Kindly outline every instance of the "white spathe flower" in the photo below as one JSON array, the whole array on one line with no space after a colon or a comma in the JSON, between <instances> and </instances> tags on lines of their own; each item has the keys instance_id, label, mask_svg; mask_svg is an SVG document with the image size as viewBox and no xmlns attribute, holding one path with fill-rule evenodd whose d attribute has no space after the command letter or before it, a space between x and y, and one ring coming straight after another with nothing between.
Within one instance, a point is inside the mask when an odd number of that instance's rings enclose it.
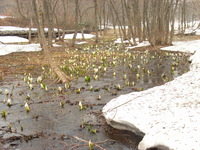
<instances>
[{"instance_id":1,"label":"white spathe flower","mask_svg":"<svg viewBox=\"0 0 200 150\"><path fill-rule=\"evenodd\" d=\"M132 64L129 64L129 69L132 69Z\"/></svg>"},{"instance_id":2,"label":"white spathe flower","mask_svg":"<svg viewBox=\"0 0 200 150\"><path fill-rule=\"evenodd\" d=\"M64 102L60 102L60 106L63 107L64 107Z\"/></svg>"},{"instance_id":3,"label":"white spathe flower","mask_svg":"<svg viewBox=\"0 0 200 150\"><path fill-rule=\"evenodd\" d=\"M98 68L94 68L94 73L96 74L98 72Z\"/></svg>"},{"instance_id":4,"label":"white spathe flower","mask_svg":"<svg viewBox=\"0 0 200 150\"><path fill-rule=\"evenodd\" d=\"M123 78L125 81L127 77L126 73Z\"/></svg>"},{"instance_id":5,"label":"white spathe flower","mask_svg":"<svg viewBox=\"0 0 200 150\"><path fill-rule=\"evenodd\" d=\"M33 90L33 84L29 84L30 91L31 90Z\"/></svg>"},{"instance_id":6,"label":"white spathe flower","mask_svg":"<svg viewBox=\"0 0 200 150\"><path fill-rule=\"evenodd\" d=\"M40 75L37 79L37 83L43 82L42 81L42 77Z\"/></svg>"},{"instance_id":7,"label":"white spathe flower","mask_svg":"<svg viewBox=\"0 0 200 150\"><path fill-rule=\"evenodd\" d=\"M112 63L115 67L116 63L114 60Z\"/></svg>"},{"instance_id":8,"label":"white spathe flower","mask_svg":"<svg viewBox=\"0 0 200 150\"><path fill-rule=\"evenodd\" d=\"M61 94L62 92L62 87L58 87L58 90Z\"/></svg>"},{"instance_id":9,"label":"white spathe flower","mask_svg":"<svg viewBox=\"0 0 200 150\"><path fill-rule=\"evenodd\" d=\"M126 83L127 86L130 86L130 82L128 80Z\"/></svg>"},{"instance_id":10,"label":"white spathe flower","mask_svg":"<svg viewBox=\"0 0 200 150\"><path fill-rule=\"evenodd\" d=\"M80 94L81 89L79 87L77 90L76 88L76 93L79 94Z\"/></svg>"},{"instance_id":11,"label":"white spathe flower","mask_svg":"<svg viewBox=\"0 0 200 150\"><path fill-rule=\"evenodd\" d=\"M140 78L140 75L138 74L135 75L137 76L135 77Z\"/></svg>"},{"instance_id":12,"label":"white spathe flower","mask_svg":"<svg viewBox=\"0 0 200 150\"><path fill-rule=\"evenodd\" d=\"M103 70L106 72L107 70L107 68L105 66Z\"/></svg>"},{"instance_id":13,"label":"white spathe flower","mask_svg":"<svg viewBox=\"0 0 200 150\"><path fill-rule=\"evenodd\" d=\"M69 83L65 83L65 88L68 89L70 88L70 84Z\"/></svg>"},{"instance_id":14,"label":"white spathe flower","mask_svg":"<svg viewBox=\"0 0 200 150\"><path fill-rule=\"evenodd\" d=\"M90 86L90 91L92 91L93 90L93 86Z\"/></svg>"},{"instance_id":15,"label":"white spathe flower","mask_svg":"<svg viewBox=\"0 0 200 150\"><path fill-rule=\"evenodd\" d=\"M99 95L98 98L98 100L101 100L101 95Z\"/></svg>"},{"instance_id":16,"label":"white spathe flower","mask_svg":"<svg viewBox=\"0 0 200 150\"><path fill-rule=\"evenodd\" d=\"M150 70L147 70L147 72L150 76L151 73Z\"/></svg>"},{"instance_id":17,"label":"white spathe flower","mask_svg":"<svg viewBox=\"0 0 200 150\"><path fill-rule=\"evenodd\" d=\"M118 84L114 87L118 90L121 90L120 84Z\"/></svg>"},{"instance_id":18,"label":"white spathe flower","mask_svg":"<svg viewBox=\"0 0 200 150\"><path fill-rule=\"evenodd\" d=\"M7 106L9 106L10 108L11 104L11 99L8 99L7 102Z\"/></svg>"},{"instance_id":19,"label":"white spathe flower","mask_svg":"<svg viewBox=\"0 0 200 150\"><path fill-rule=\"evenodd\" d=\"M48 89L46 84L44 83L39 84L41 85L41 88L46 90L47 92Z\"/></svg>"},{"instance_id":20,"label":"white spathe flower","mask_svg":"<svg viewBox=\"0 0 200 150\"><path fill-rule=\"evenodd\" d=\"M27 95L26 99L29 100L30 100L30 94L27 94Z\"/></svg>"},{"instance_id":21,"label":"white spathe flower","mask_svg":"<svg viewBox=\"0 0 200 150\"><path fill-rule=\"evenodd\" d=\"M30 83L34 82L33 81L33 78L32 77L28 77L29 84Z\"/></svg>"},{"instance_id":22,"label":"white spathe flower","mask_svg":"<svg viewBox=\"0 0 200 150\"><path fill-rule=\"evenodd\" d=\"M5 94L8 95L9 95L9 90L7 89L5 89Z\"/></svg>"},{"instance_id":23,"label":"white spathe flower","mask_svg":"<svg viewBox=\"0 0 200 150\"><path fill-rule=\"evenodd\" d=\"M28 81L28 77L26 76L23 78L24 82L27 82Z\"/></svg>"},{"instance_id":24,"label":"white spathe flower","mask_svg":"<svg viewBox=\"0 0 200 150\"><path fill-rule=\"evenodd\" d=\"M27 101L24 106L26 110L26 112L29 112L30 110L30 108L28 104L27 105Z\"/></svg>"},{"instance_id":25,"label":"white spathe flower","mask_svg":"<svg viewBox=\"0 0 200 150\"><path fill-rule=\"evenodd\" d=\"M94 80L97 80L98 79L98 75L94 75Z\"/></svg>"},{"instance_id":26,"label":"white spathe flower","mask_svg":"<svg viewBox=\"0 0 200 150\"><path fill-rule=\"evenodd\" d=\"M79 109L82 110L83 108L82 102L80 100L79 105Z\"/></svg>"},{"instance_id":27,"label":"white spathe flower","mask_svg":"<svg viewBox=\"0 0 200 150\"><path fill-rule=\"evenodd\" d=\"M102 66L98 66L98 69L101 70Z\"/></svg>"}]
</instances>

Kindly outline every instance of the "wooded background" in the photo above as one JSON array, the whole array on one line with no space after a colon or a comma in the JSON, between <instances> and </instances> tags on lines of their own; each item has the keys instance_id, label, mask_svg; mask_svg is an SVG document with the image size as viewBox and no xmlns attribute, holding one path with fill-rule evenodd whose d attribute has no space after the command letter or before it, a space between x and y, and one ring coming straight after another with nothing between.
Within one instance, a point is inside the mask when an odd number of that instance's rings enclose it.
<instances>
[{"instance_id":1,"label":"wooded background","mask_svg":"<svg viewBox=\"0 0 200 150\"><path fill-rule=\"evenodd\" d=\"M200 12L199 8L200 4L200 0L42 0L41 3L44 16L44 27L49 27L49 34L53 35L53 28L57 28L65 30L74 29L81 31L85 30L94 31L96 32L96 42L98 42L98 36L97 31L104 29L108 26L112 26L115 31L119 33L119 36L129 40L132 45L136 44L135 38L137 37L139 41L148 40L153 45L170 45L172 42L174 30L174 21L179 21L179 33L183 33L188 26L188 22L194 22L200 18ZM38 18L37 17L34 4L34 0L0 0L1 5L0 10L0 14L11 15L24 21L19 21L19 25L24 26L36 27ZM49 44L51 45L52 39L50 35L49 40ZM101 33L106 35L106 31ZM120 28L116 28L117 25ZM132 41L129 39L133 38Z\"/></svg>"}]
</instances>

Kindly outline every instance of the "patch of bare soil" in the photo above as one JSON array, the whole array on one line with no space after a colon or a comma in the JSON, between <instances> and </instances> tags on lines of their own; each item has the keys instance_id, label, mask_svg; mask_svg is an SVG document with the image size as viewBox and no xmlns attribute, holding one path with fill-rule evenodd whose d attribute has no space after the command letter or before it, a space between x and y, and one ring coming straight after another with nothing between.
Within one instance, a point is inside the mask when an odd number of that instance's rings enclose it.
<instances>
[{"instance_id":1,"label":"patch of bare soil","mask_svg":"<svg viewBox=\"0 0 200 150\"><path fill-rule=\"evenodd\" d=\"M39 52L17 52L6 55L0 56L0 77L1 81L5 76L18 74L31 73L32 75L36 74L35 75L41 74L43 65L44 66L48 66L48 63L46 59L45 58L43 51ZM62 60L62 58L70 57L70 55L67 56L65 51L63 50L66 48L61 48L55 47L57 48L52 48L51 53L52 58L54 59L56 63L60 64L60 60Z\"/></svg>"},{"instance_id":2,"label":"patch of bare soil","mask_svg":"<svg viewBox=\"0 0 200 150\"><path fill-rule=\"evenodd\" d=\"M18 53L7 54L9 55L0 56L0 68L1 76L2 80L5 76L9 75L22 74L29 72L35 74L33 73L41 72L41 68L40 66L47 64L47 63L44 58L43 52L16 52Z\"/></svg>"}]
</instances>

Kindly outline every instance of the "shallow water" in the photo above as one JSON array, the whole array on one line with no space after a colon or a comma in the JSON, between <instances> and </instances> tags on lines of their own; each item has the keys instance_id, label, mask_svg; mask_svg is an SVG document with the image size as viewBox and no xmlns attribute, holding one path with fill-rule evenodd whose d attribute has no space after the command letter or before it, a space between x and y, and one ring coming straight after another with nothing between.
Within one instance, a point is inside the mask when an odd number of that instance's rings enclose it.
<instances>
[{"instance_id":1,"label":"shallow water","mask_svg":"<svg viewBox=\"0 0 200 150\"><path fill-rule=\"evenodd\" d=\"M115 66L111 61L107 67L107 71L100 71L95 74L99 76L98 80L91 79L88 86L85 84L84 77L80 77L72 83L69 89L65 89L63 84L54 84L51 80L47 79L44 81L48 87L48 91L41 89L40 84L36 83L36 75L33 79L34 90L30 90L27 83L25 83L20 75L18 77L8 76L4 81L0 83L3 93L0 96L0 112L7 110L7 115L6 119L0 118L0 138L5 149L21 149L25 150L36 149L82 149L80 150L88 149L88 143L82 142L74 137L75 136L88 141L97 142L104 141L98 145L106 149L112 150L113 149L124 150L137 149L137 145L141 138L129 132L116 130L106 125L105 121L101 115L101 110L104 105L112 99L120 95L135 91L139 91L163 84L171 80L187 71L189 67L186 54L178 53L151 51L136 51L132 50L129 58L123 54L115 60ZM11 98L12 106L8 107L2 100L6 99ZM24 107L24 101L27 101L30 107L30 111L28 114ZM86 110L79 110L79 105L80 100L85 107L87 107ZM4 93L4 89L8 89L12 94L8 96ZM63 89L62 94L57 91L59 86ZM92 70L87 74L92 77L94 74ZM64 107L60 107L60 102L64 102ZM78 95L75 90L80 88L80 92ZM93 86L93 90L90 92L90 86ZM27 94L30 94L30 99L27 99ZM105 141L106 140L115 140L115 142ZM119 90L115 87L120 85ZM96 134L90 132L95 131L95 130L96 130ZM116 75L112 76L115 71ZM136 77L138 73L140 77ZM133 81L135 85L131 85ZM92 128L89 132L88 128Z\"/></svg>"}]
</instances>

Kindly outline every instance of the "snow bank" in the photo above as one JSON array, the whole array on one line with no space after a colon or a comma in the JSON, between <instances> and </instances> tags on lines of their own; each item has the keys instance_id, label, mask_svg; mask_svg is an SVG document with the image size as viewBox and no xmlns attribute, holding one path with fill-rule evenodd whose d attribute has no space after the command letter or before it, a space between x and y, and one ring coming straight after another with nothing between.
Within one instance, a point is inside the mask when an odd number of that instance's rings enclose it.
<instances>
[{"instance_id":1,"label":"snow bank","mask_svg":"<svg viewBox=\"0 0 200 150\"><path fill-rule=\"evenodd\" d=\"M165 47L160 49L163 50L174 51L178 51L190 53L194 53L196 51L200 50L200 46L199 43L200 45L200 40L195 40L193 41L178 41L171 43L174 45L172 46Z\"/></svg>"},{"instance_id":2,"label":"snow bank","mask_svg":"<svg viewBox=\"0 0 200 150\"><path fill-rule=\"evenodd\" d=\"M14 18L11 16L2 16L1 14L0 19L10 18Z\"/></svg>"},{"instance_id":3,"label":"snow bank","mask_svg":"<svg viewBox=\"0 0 200 150\"><path fill-rule=\"evenodd\" d=\"M25 52L36 51L40 51L42 50L39 44L28 44L24 45L8 44L0 44L0 55L5 55L9 54L13 52Z\"/></svg>"},{"instance_id":4,"label":"snow bank","mask_svg":"<svg viewBox=\"0 0 200 150\"><path fill-rule=\"evenodd\" d=\"M84 34L84 38L87 39L93 38L96 36L92 34ZM65 39L72 39L74 35L75 34L65 34L64 40ZM82 33L77 33L76 39L82 39Z\"/></svg>"},{"instance_id":5,"label":"snow bank","mask_svg":"<svg viewBox=\"0 0 200 150\"><path fill-rule=\"evenodd\" d=\"M196 35L200 35L200 29L196 29L195 32L196 30Z\"/></svg>"},{"instance_id":6,"label":"snow bank","mask_svg":"<svg viewBox=\"0 0 200 150\"><path fill-rule=\"evenodd\" d=\"M29 42L29 40L25 38L14 36L0 36L0 42L3 43L16 43Z\"/></svg>"},{"instance_id":7,"label":"snow bank","mask_svg":"<svg viewBox=\"0 0 200 150\"><path fill-rule=\"evenodd\" d=\"M150 43L148 41L144 41L140 43L138 41L138 45L134 46L131 46L125 48L127 49L132 49L138 47L150 46Z\"/></svg>"},{"instance_id":8,"label":"snow bank","mask_svg":"<svg viewBox=\"0 0 200 150\"><path fill-rule=\"evenodd\" d=\"M168 50L172 48L174 50L195 53L191 58L192 63L191 66L191 70L183 75L164 85L155 87L145 91L139 92L133 92L129 94L123 95L110 101L103 109L103 115L105 116L107 123L115 128L128 130L133 132L139 135L144 136L138 147L140 150L144 150L155 147L163 149L180 150L199 150L200 144L200 125L200 101L199 103L200 91L200 39L195 41L187 42L176 42L174 46L170 47L162 48L164 50Z\"/></svg>"},{"instance_id":9,"label":"snow bank","mask_svg":"<svg viewBox=\"0 0 200 150\"><path fill-rule=\"evenodd\" d=\"M76 42L77 45L80 45L88 43L89 42L84 41L82 42Z\"/></svg>"},{"instance_id":10,"label":"snow bank","mask_svg":"<svg viewBox=\"0 0 200 150\"><path fill-rule=\"evenodd\" d=\"M113 42L116 44L121 44L122 43L122 39L120 38L119 38L115 41ZM123 40L123 43L129 43L129 41L127 40ZM130 41L133 43L133 39L131 37ZM138 39L135 40L138 42Z\"/></svg>"},{"instance_id":11,"label":"snow bank","mask_svg":"<svg viewBox=\"0 0 200 150\"><path fill-rule=\"evenodd\" d=\"M15 34L24 33L28 33L29 32L29 28L24 28L13 26L0 26L0 33L1 35L13 33ZM35 33L37 33L37 28L32 28L31 31Z\"/></svg>"},{"instance_id":12,"label":"snow bank","mask_svg":"<svg viewBox=\"0 0 200 150\"><path fill-rule=\"evenodd\" d=\"M136 46L127 46L126 49L132 49L138 47L150 46L149 45L151 44L147 41L143 41L139 43L139 39L137 38L135 39L137 44ZM122 42L121 38L119 38L115 41L113 42L116 44L121 44ZM129 41L127 40L123 40L123 43L129 44ZM133 43L133 39L131 37L130 41Z\"/></svg>"},{"instance_id":13,"label":"snow bank","mask_svg":"<svg viewBox=\"0 0 200 150\"><path fill-rule=\"evenodd\" d=\"M0 35L6 35L11 34L9 35L16 34L27 34L29 32L29 28L24 28L13 26L0 26ZM37 33L37 28L31 28L31 32L33 33ZM47 32L48 30L48 28L44 28L44 31ZM54 30L55 31L57 32L57 30L55 27Z\"/></svg>"}]
</instances>

